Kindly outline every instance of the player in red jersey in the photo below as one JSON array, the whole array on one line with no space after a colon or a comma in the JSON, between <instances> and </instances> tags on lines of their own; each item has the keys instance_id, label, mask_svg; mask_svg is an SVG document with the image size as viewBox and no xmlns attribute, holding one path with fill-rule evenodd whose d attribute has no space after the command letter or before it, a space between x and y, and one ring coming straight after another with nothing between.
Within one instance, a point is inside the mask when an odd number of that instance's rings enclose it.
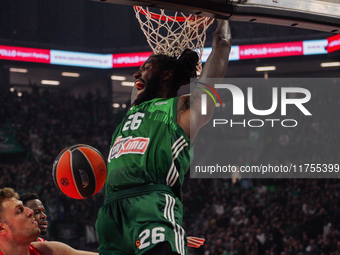
<instances>
[{"instance_id":1,"label":"player in red jersey","mask_svg":"<svg viewBox=\"0 0 340 255\"><path fill-rule=\"evenodd\" d=\"M34 242L40 235L41 231L36 220L34 219L32 210L27 207L23 206L23 202L19 200L19 195L11 188L0 189L0 255L66 255L64 254L73 255L98 255L98 253L85 251L76 250L66 244L58 242Z\"/></svg>"}]
</instances>

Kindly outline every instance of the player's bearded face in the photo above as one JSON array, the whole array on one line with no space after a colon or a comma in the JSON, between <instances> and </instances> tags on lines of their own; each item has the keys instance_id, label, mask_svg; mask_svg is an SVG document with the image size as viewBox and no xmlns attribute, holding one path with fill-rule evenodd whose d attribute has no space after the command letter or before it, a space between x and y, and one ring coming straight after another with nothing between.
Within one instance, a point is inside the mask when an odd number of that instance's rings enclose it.
<instances>
[{"instance_id":1,"label":"player's bearded face","mask_svg":"<svg viewBox=\"0 0 340 255\"><path fill-rule=\"evenodd\" d=\"M162 87L162 81L161 72L159 71L152 76L150 78L148 81L145 81L145 87L144 91L140 94L134 102L134 104L136 104L137 105L146 101L148 101L158 97L161 97Z\"/></svg>"}]
</instances>

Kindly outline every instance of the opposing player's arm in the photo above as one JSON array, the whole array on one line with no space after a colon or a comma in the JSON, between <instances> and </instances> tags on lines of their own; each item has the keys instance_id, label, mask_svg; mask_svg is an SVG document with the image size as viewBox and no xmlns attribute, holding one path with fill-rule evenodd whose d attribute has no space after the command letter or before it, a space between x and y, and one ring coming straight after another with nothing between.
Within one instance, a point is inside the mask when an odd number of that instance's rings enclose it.
<instances>
[{"instance_id":1,"label":"opposing player's arm","mask_svg":"<svg viewBox=\"0 0 340 255\"><path fill-rule=\"evenodd\" d=\"M212 50L204 66L200 77L203 81L204 78L223 78L227 69L231 44L231 37L230 28L228 20L218 20L218 24L213 37ZM209 97L207 97L207 115L201 115L201 96L204 92L201 88L205 88L203 84L197 83L197 87L193 91L190 97L186 96L182 96L180 104L187 105L187 110L183 111L179 116L178 123L180 124L191 140L193 140L201 127L205 125L212 117L214 112L215 106L214 101ZM188 124L188 120L190 120L190 124ZM213 86L213 83L208 85Z\"/></svg>"},{"instance_id":2,"label":"opposing player's arm","mask_svg":"<svg viewBox=\"0 0 340 255\"><path fill-rule=\"evenodd\" d=\"M47 241L49 242L33 242L32 245L43 254L46 255L99 255L99 253L77 250L63 243L59 242L51 241Z\"/></svg>"}]
</instances>

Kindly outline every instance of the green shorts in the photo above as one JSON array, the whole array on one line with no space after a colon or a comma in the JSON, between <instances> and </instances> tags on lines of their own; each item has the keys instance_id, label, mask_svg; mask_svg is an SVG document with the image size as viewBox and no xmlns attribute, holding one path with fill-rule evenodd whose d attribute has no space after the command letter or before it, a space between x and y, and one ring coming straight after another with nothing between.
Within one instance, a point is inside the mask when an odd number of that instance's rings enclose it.
<instances>
[{"instance_id":1,"label":"green shorts","mask_svg":"<svg viewBox=\"0 0 340 255\"><path fill-rule=\"evenodd\" d=\"M164 185L149 185L120 191L107 196L103 206L99 211L96 226L99 239L99 246L98 250L101 255L123 255L134 254L139 255L151 249L161 242L169 242L173 252L183 255L188 254L187 247L187 242L185 232L181 226L182 224L183 209L181 201L174 196L170 188Z\"/></svg>"}]
</instances>

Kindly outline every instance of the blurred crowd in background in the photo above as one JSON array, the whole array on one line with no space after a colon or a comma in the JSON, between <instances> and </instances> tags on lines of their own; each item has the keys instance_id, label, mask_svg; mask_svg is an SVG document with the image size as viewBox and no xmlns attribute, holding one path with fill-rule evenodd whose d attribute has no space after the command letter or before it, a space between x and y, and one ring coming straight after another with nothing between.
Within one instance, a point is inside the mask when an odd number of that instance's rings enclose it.
<instances>
[{"instance_id":1,"label":"blurred crowd in background","mask_svg":"<svg viewBox=\"0 0 340 255\"><path fill-rule=\"evenodd\" d=\"M335 255L340 254L340 188L338 179L252 179L248 178L232 179L191 179L188 174L183 187L184 219L184 228L188 235L206 238L205 245L198 249L190 248L189 253L193 255L237 255L250 254L255 255L268 254L291 255L296 254ZM68 146L81 143L90 145L98 149L106 159L109 149L112 133L124 116L126 109L114 114L110 101L90 94L83 98L79 98L51 90L36 91L24 93L19 98L15 92L2 92L0 98L0 143L5 144L9 137L17 141L21 149L14 153L8 153L4 150L0 151L0 187L11 187L20 193L33 192L38 194L45 207L49 222L47 240L56 240L63 241L77 248L95 250L98 243L94 228L97 213L104 200L104 189L94 196L83 200L74 200L61 193L54 184L52 177L52 164L59 152ZM252 164L259 160L272 164L292 162L296 164L305 163L339 163L339 119L338 108L334 107L332 114L325 114L320 109L328 107L330 102L335 106L339 106L337 89L331 92L320 89L318 93L320 100L314 99L310 109L316 117L311 125L299 120L300 129L279 129L279 134L270 129L265 129L260 135L263 142L262 154L255 158L245 155L233 159L232 164ZM240 127L229 133L231 139L248 139L249 132ZM305 152L303 158L296 157L301 150Z\"/></svg>"}]
</instances>

